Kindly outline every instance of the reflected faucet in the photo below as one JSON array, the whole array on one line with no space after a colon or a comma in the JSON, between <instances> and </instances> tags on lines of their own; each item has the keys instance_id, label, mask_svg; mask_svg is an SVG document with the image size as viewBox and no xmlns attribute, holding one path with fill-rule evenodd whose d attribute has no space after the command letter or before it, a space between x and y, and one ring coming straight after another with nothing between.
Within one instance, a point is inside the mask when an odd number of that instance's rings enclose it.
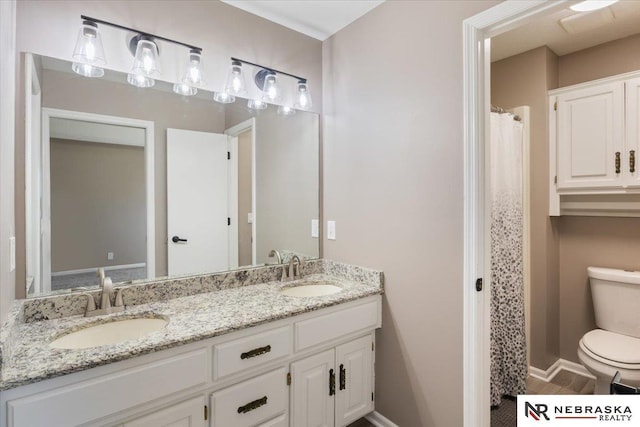
<instances>
[{"instance_id":1,"label":"reflected faucet","mask_svg":"<svg viewBox=\"0 0 640 427\"><path fill-rule=\"evenodd\" d=\"M268 257L276 257L277 259L277 264L282 264L282 257L278 250L273 249L269 252Z\"/></svg>"},{"instance_id":2,"label":"reflected faucet","mask_svg":"<svg viewBox=\"0 0 640 427\"><path fill-rule=\"evenodd\" d=\"M98 268L97 275L100 279L101 295L101 301L100 308L96 310L94 298L89 294L89 299L86 308L85 317L116 313L124 310L124 306L122 296L122 289L118 289L116 292L115 303L113 307L111 304L111 295L113 294L114 290L111 278L105 276L104 268Z\"/></svg>"},{"instance_id":3,"label":"reflected faucet","mask_svg":"<svg viewBox=\"0 0 640 427\"><path fill-rule=\"evenodd\" d=\"M302 266L302 262L298 256L299 255L294 255L290 258L289 262L288 271L288 279L289 281L294 280L300 276L300 267Z\"/></svg>"}]
</instances>

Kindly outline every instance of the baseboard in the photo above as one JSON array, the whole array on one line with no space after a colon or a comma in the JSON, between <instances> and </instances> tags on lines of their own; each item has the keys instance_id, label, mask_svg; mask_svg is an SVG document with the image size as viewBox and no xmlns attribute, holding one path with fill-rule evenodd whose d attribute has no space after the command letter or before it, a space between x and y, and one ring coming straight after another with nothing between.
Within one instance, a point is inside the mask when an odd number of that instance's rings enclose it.
<instances>
[{"instance_id":1,"label":"baseboard","mask_svg":"<svg viewBox=\"0 0 640 427\"><path fill-rule=\"evenodd\" d=\"M400 427L376 411L373 411L364 418L376 427Z\"/></svg>"},{"instance_id":2,"label":"baseboard","mask_svg":"<svg viewBox=\"0 0 640 427\"><path fill-rule=\"evenodd\" d=\"M97 271L97 266L96 268L92 268L72 270L53 272L51 274L52 277L73 275L77 274L94 273ZM105 271L125 269L136 268L141 268L146 266L146 263L138 263L134 264L120 265L109 266L103 267Z\"/></svg>"},{"instance_id":3,"label":"baseboard","mask_svg":"<svg viewBox=\"0 0 640 427\"><path fill-rule=\"evenodd\" d=\"M585 367L580 364L563 359L557 359L546 371L532 366L529 367L529 374L533 377L546 382L550 382L562 369L591 379L596 379Z\"/></svg>"}]
</instances>

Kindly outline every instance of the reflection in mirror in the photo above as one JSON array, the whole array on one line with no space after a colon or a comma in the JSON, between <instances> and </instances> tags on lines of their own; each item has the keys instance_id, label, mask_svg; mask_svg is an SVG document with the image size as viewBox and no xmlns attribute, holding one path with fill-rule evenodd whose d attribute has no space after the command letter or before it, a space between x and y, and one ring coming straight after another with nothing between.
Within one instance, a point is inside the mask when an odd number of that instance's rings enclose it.
<instances>
[{"instance_id":1,"label":"reflection in mirror","mask_svg":"<svg viewBox=\"0 0 640 427\"><path fill-rule=\"evenodd\" d=\"M31 82L25 96L25 232L26 262L22 271L29 296L98 285L95 269L103 267L115 283L166 276L189 275L278 262L268 255L275 249L286 260L293 254L306 258L319 257L318 238L311 238L311 221L319 217L319 120L317 114L299 111L291 116L278 115L275 105L256 113L246 108L246 100L238 98L235 104L224 105L213 102L213 93L201 90L194 97L177 96L169 83L158 81L152 89L139 89L127 84L125 74L105 70L104 79L87 79L72 73L69 62L25 53L25 78Z\"/></svg>"}]
</instances>

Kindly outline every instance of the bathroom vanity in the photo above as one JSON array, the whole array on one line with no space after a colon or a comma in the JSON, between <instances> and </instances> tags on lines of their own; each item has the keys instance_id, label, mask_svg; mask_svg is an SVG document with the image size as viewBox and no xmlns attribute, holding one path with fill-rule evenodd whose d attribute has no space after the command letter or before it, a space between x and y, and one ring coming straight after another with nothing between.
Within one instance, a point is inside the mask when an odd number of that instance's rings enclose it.
<instances>
[{"instance_id":1,"label":"bathroom vanity","mask_svg":"<svg viewBox=\"0 0 640 427\"><path fill-rule=\"evenodd\" d=\"M278 279L283 266L272 266L120 287L126 309L118 314L88 318L82 315L86 294L68 294L16 302L12 318L2 328L1 427L42 426L144 426L177 425L231 427L238 426L344 426L374 410L374 331L381 326L381 296L384 280L381 272L324 260L313 260L304 263L300 280L282 282ZM49 344L61 336L96 324L134 318L155 318L168 320L166 327L137 339L103 346L80 349L54 349ZM289 296L283 289L327 284L340 288L339 292L317 296Z\"/></svg>"}]
</instances>

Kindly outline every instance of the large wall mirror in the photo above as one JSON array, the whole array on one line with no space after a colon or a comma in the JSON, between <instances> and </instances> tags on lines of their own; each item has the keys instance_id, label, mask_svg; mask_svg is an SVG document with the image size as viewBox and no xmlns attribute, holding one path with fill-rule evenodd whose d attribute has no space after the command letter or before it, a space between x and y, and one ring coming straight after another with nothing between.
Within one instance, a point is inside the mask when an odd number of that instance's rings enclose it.
<instances>
[{"instance_id":1,"label":"large wall mirror","mask_svg":"<svg viewBox=\"0 0 640 427\"><path fill-rule=\"evenodd\" d=\"M126 74L107 70L101 79L85 78L73 73L67 61L25 53L24 57L25 81L25 193L24 238L26 257L22 272L28 296L85 289L98 285L97 268L104 268L114 282L132 282L167 276L184 276L277 262L273 249L285 259L295 253L301 258L318 258L320 241L310 233L312 221L319 219L319 115L300 111L293 115L279 115L274 105L257 113L247 109L246 99L223 105L213 101L213 93L201 90L191 98L174 94L170 84L158 80L153 88L140 89L126 83Z\"/></svg>"}]
</instances>

